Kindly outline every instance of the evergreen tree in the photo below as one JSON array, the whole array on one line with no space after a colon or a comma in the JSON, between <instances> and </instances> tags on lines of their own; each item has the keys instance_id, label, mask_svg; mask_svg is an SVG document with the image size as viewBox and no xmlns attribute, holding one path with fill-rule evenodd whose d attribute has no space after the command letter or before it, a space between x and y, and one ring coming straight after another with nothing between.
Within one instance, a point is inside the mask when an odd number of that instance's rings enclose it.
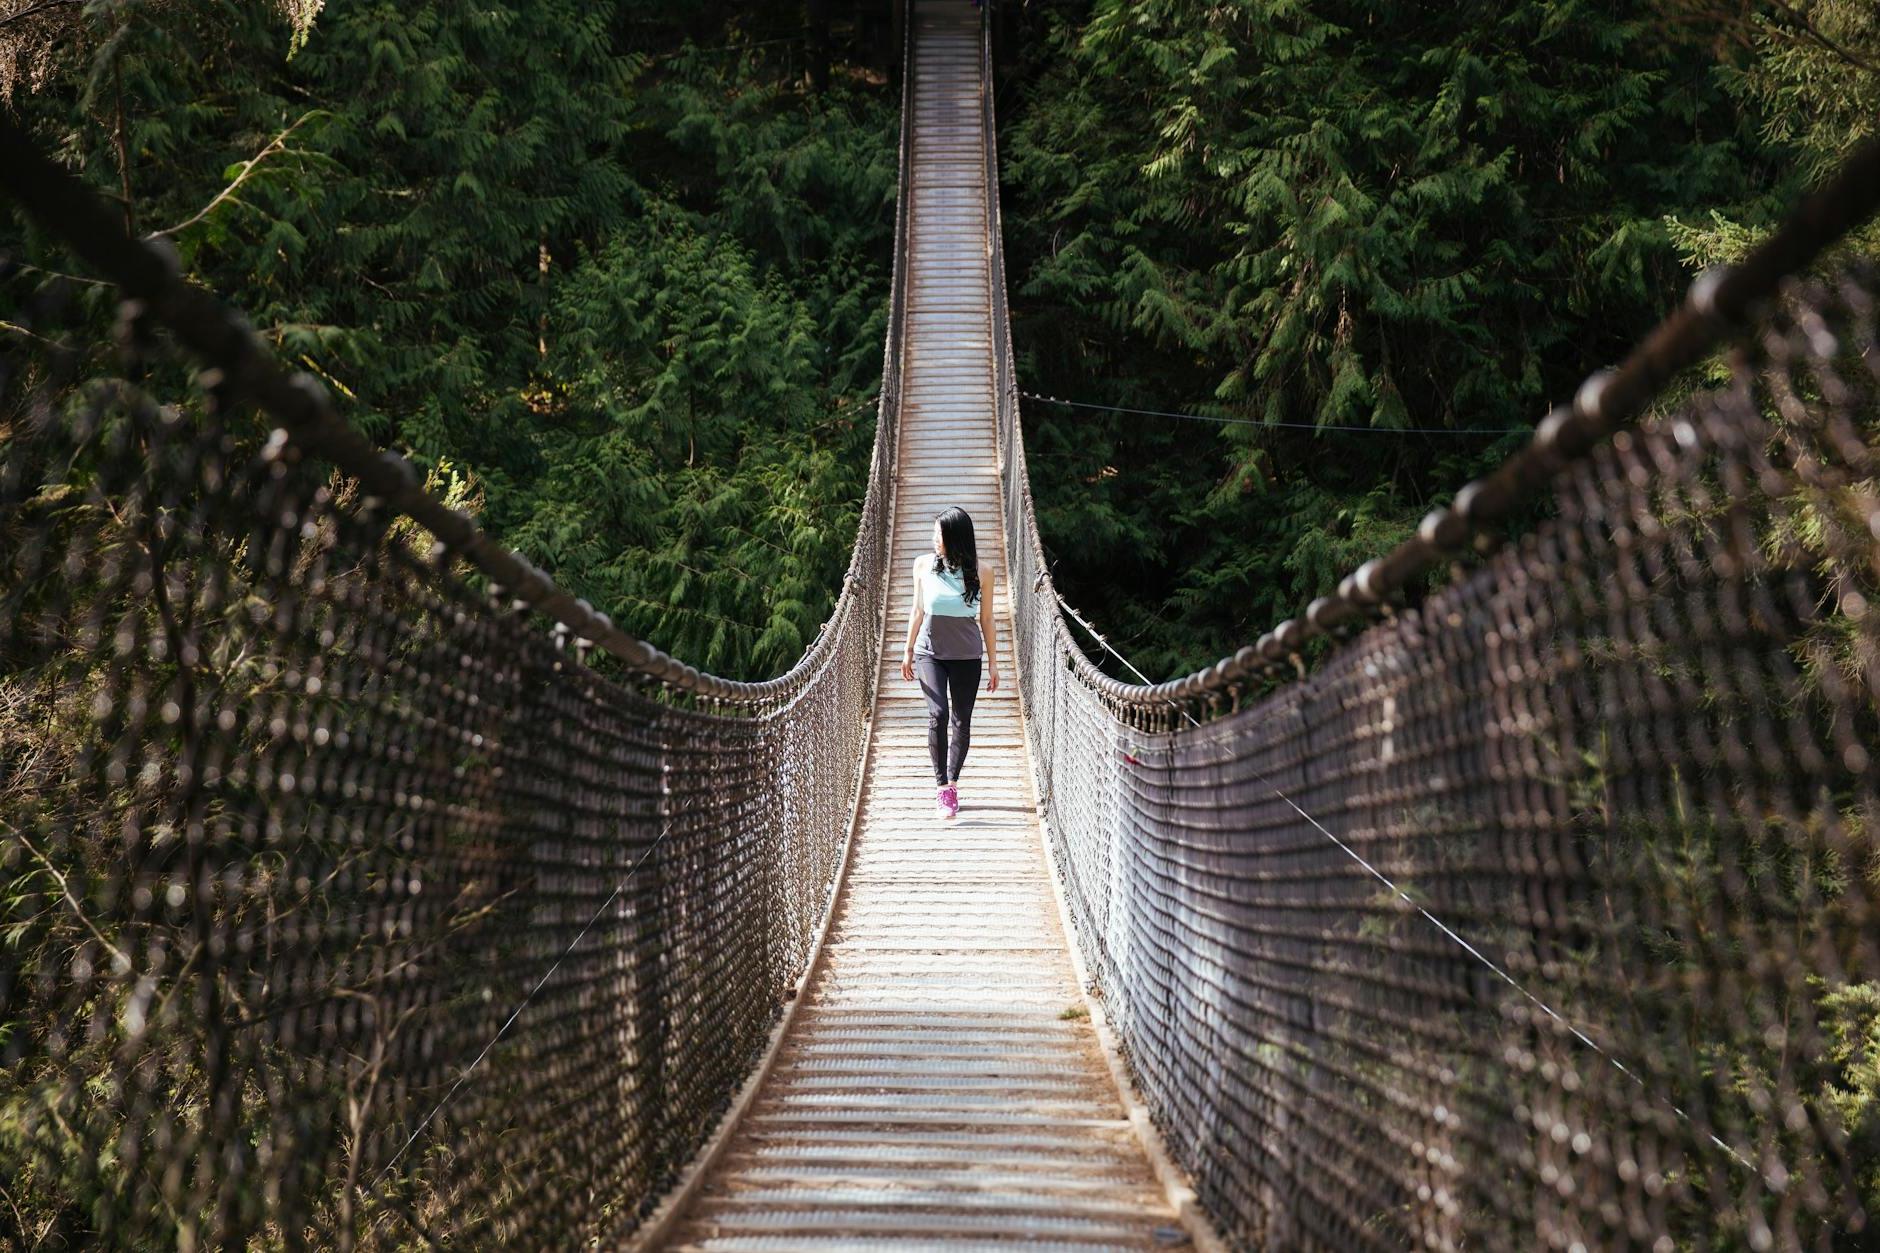
<instances>
[{"instance_id":1,"label":"evergreen tree","mask_svg":"<svg viewBox=\"0 0 1880 1253\"><path fill-rule=\"evenodd\" d=\"M698 665L749 679L778 674L809 644L838 594L865 482L889 275L895 170L895 99L858 3L823 14L846 37L826 91L812 92L802 9L523 0L486 5L365 3L327 11L300 1L262 9L221 0L108 0L0 26L0 87L59 155L97 187L124 196L132 229L172 239L190 276L245 310L290 363L323 377L353 422L431 468L451 461L486 502L484 522L625 626ZM70 267L44 239L25 239L26 286ZM111 314L109 291L91 288L100 338ZM56 16L59 55L26 37L49 37Z\"/></svg>"},{"instance_id":2,"label":"evergreen tree","mask_svg":"<svg viewBox=\"0 0 1880 1253\"><path fill-rule=\"evenodd\" d=\"M1705 215L1667 215L1671 236L1693 268L1736 261L1765 234L1776 213L1798 186L1814 186L1827 179L1854 150L1880 129L1880 8L1860 0L1815 0L1805 5L1771 4L1755 0L1667 0L1668 14L1680 32L1711 43L1726 68L1724 80L1732 95L1759 119L1764 136L1793 154L1793 176L1772 191L1775 195L1755 203L1712 205ZM1840 251L1880 258L1880 224L1872 222L1855 231Z\"/></svg>"},{"instance_id":3,"label":"evergreen tree","mask_svg":"<svg viewBox=\"0 0 1880 1253\"><path fill-rule=\"evenodd\" d=\"M1745 197L1774 177L1753 122L1732 100L1709 50L1660 37L1649 8L1620 3L1474 3L1436 8L1353 0L1237 0L1199 10L1172 0L1051 6L1039 17L1003 145L1019 373L1037 391L1152 409L1197 412L1247 423L1210 428L1157 418L1033 407L1027 413L1045 536L1063 558L1064 584L1158 677L1204 663L1251 639L1400 538L1440 496L1504 454L1591 369L1613 360L1676 299L1685 280L1663 216ZM1409 428L1508 431L1506 436L1387 434Z\"/></svg>"}]
</instances>

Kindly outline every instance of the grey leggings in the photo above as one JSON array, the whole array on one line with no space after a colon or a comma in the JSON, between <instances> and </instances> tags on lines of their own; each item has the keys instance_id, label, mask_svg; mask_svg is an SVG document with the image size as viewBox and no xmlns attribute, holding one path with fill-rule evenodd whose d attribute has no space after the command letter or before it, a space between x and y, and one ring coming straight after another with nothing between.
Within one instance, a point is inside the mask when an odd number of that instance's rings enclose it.
<instances>
[{"instance_id":1,"label":"grey leggings","mask_svg":"<svg viewBox=\"0 0 1880 1253\"><path fill-rule=\"evenodd\" d=\"M957 782L969 744L971 715L981 675L982 658L944 660L925 654L915 656L916 673L928 706L928 745L938 786Z\"/></svg>"}]
</instances>

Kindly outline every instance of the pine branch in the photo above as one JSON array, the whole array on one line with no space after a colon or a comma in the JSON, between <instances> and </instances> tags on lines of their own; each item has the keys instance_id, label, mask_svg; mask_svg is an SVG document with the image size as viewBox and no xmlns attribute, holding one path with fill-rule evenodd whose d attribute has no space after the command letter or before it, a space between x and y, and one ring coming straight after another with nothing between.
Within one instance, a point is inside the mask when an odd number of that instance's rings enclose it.
<instances>
[{"instance_id":1,"label":"pine branch","mask_svg":"<svg viewBox=\"0 0 1880 1253\"><path fill-rule=\"evenodd\" d=\"M1821 48L1849 64L1866 72L1880 74L1880 68L1820 31L1814 24L1808 14L1786 0L1769 0L1773 8L1797 28L1801 34Z\"/></svg>"},{"instance_id":2,"label":"pine branch","mask_svg":"<svg viewBox=\"0 0 1880 1253\"><path fill-rule=\"evenodd\" d=\"M323 110L310 110L281 132L253 157L243 162L241 170L235 179L198 212L177 225L153 232L147 238L151 239L174 235L208 217L218 206L229 198L266 158L286 151L285 141L298 127Z\"/></svg>"},{"instance_id":3,"label":"pine branch","mask_svg":"<svg viewBox=\"0 0 1880 1253\"><path fill-rule=\"evenodd\" d=\"M81 924L104 950L110 954L118 969L127 971L132 967L128 956L101 931L85 910L66 876L49 857L33 845L21 830L10 828L10 832L20 845L36 859L59 886L61 897Z\"/></svg>"}]
</instances>

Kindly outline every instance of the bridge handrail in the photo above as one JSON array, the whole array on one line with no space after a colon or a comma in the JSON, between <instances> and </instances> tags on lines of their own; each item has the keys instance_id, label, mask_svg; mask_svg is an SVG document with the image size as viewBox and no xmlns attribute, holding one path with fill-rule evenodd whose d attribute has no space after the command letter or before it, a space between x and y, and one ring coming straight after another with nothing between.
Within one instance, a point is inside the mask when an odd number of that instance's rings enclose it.
<instances>
[{"instance_id":1,"label":"bridge handrail","mask_svg":"<svg viewBox=\"0 0 1880 1253\"><path fill-rule=\"evenodd\" d=\"M1220 1234L1234 1247L1337 1250L1735 1247L1799 1250L1853 1237L1880 1217L1875 1109L1838 1113L1860 1062L1831 1044L1856 1034L1880 976L1880 479L1880 274L1857 262L1818 280L1799 272L1880 200L1880 143L1870 144L1742 265L1701 277L1687 301L1614 371L1596 374L1505 464L1426 519L1417 537L1343 579L1339 592L1221 661L1169 683L1126 683L1099 670L1071 631L1036 529L1017 401L996 193L989 39L982 51L999 429L1015 654L1040 802L1076 944L1152 1118ZM1553 506L1539 525L1407 608L1386 611L1389 595L1511 509L1543 493ZM1729 377L1641 419L1669 378L1729 341ZM1346 627L1350 634L1307 669L1300 645Z\"/></svg>"},{"instance_id":2,"label":"bridge handrail","mask_svg":"<svg viewBox=\"0 0 1880 1253\"><path fill-rule=\"evenodd\" d=\"M127 239L117 218L0 115L0 188L121 292L122 378L73 378L60 280L12 317L47 350L1 358L0 603L0 870L9 888L0 1041L0 1165L16 1205L105 1244L244 1245L268 1232L291 1247L407 1247L439 1230L468 1247L608 1245L632 1233L751 1073L816 941L858 808L887 604L909 253L912 90L901 92L892 291L870 477L844 586L818 638L783 676L753 684L706 674L633 637L423 489L408 460L374 450L308 376L289 374L243 317L186 281L164 245ZM903 18L904 86L912 82L914 23Z\"/></svg>"}]
</instances>

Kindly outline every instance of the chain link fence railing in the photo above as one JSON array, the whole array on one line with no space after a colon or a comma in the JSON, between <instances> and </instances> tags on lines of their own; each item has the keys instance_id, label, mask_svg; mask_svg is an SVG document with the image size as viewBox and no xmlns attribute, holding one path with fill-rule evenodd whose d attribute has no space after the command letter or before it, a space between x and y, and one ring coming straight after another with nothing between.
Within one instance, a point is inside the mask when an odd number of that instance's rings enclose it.
<instances>
[{"instance_id":1,"label":"chain link fence railing","mask_svg":"<svg viewBox=\"0 0 1880 1253\"><path fill-rule=\"evenodd\" d=\"M1543 424L1533 448L1431 519L1413 544L1365 567L1307 615L1196 676L1138 687L1100 673L1067 628L1037 534L1020 432L996 218L992 230L1005 506L1021 685L1051 841L1083 954L1154 1119L1229 1243L1265 1249L1749 1250L1870 1248L1880 1203L1880 379L1873 271L1775 283L1873 205L1880 164L1873 150L1737 272L1711 276L1636 357ZM1552 500L1548 520L1411 608L1385 612L1386 596L1532 491ZM1627 429L1672 371L1700 358L1736 314L1728 378ZM1297 657L1307 637L1374 620L1310 670Z\"/></svg>"},{"instance_id":2,"label":"chain link fence railing","mask_svg":"<svg viewBox=\"0 0 1880 1253\"><path fill-rule=\"evenodd\" d=\"M0 184L131 299L112 378L51 293L19 316L0 373L0 1184L18 1248L574 1248L627 1238L709 1134L759 1056L816 938L852 825L884 616L897 407L905 189L873 464L846 586L819 638L789 674L758 684L704 676L628 636L425 493L402 459L370 450L308 381L285 376L242 320L184 282L159 250L125 240L93 198L0 121Z\"/></svg>"}]
</instances>

